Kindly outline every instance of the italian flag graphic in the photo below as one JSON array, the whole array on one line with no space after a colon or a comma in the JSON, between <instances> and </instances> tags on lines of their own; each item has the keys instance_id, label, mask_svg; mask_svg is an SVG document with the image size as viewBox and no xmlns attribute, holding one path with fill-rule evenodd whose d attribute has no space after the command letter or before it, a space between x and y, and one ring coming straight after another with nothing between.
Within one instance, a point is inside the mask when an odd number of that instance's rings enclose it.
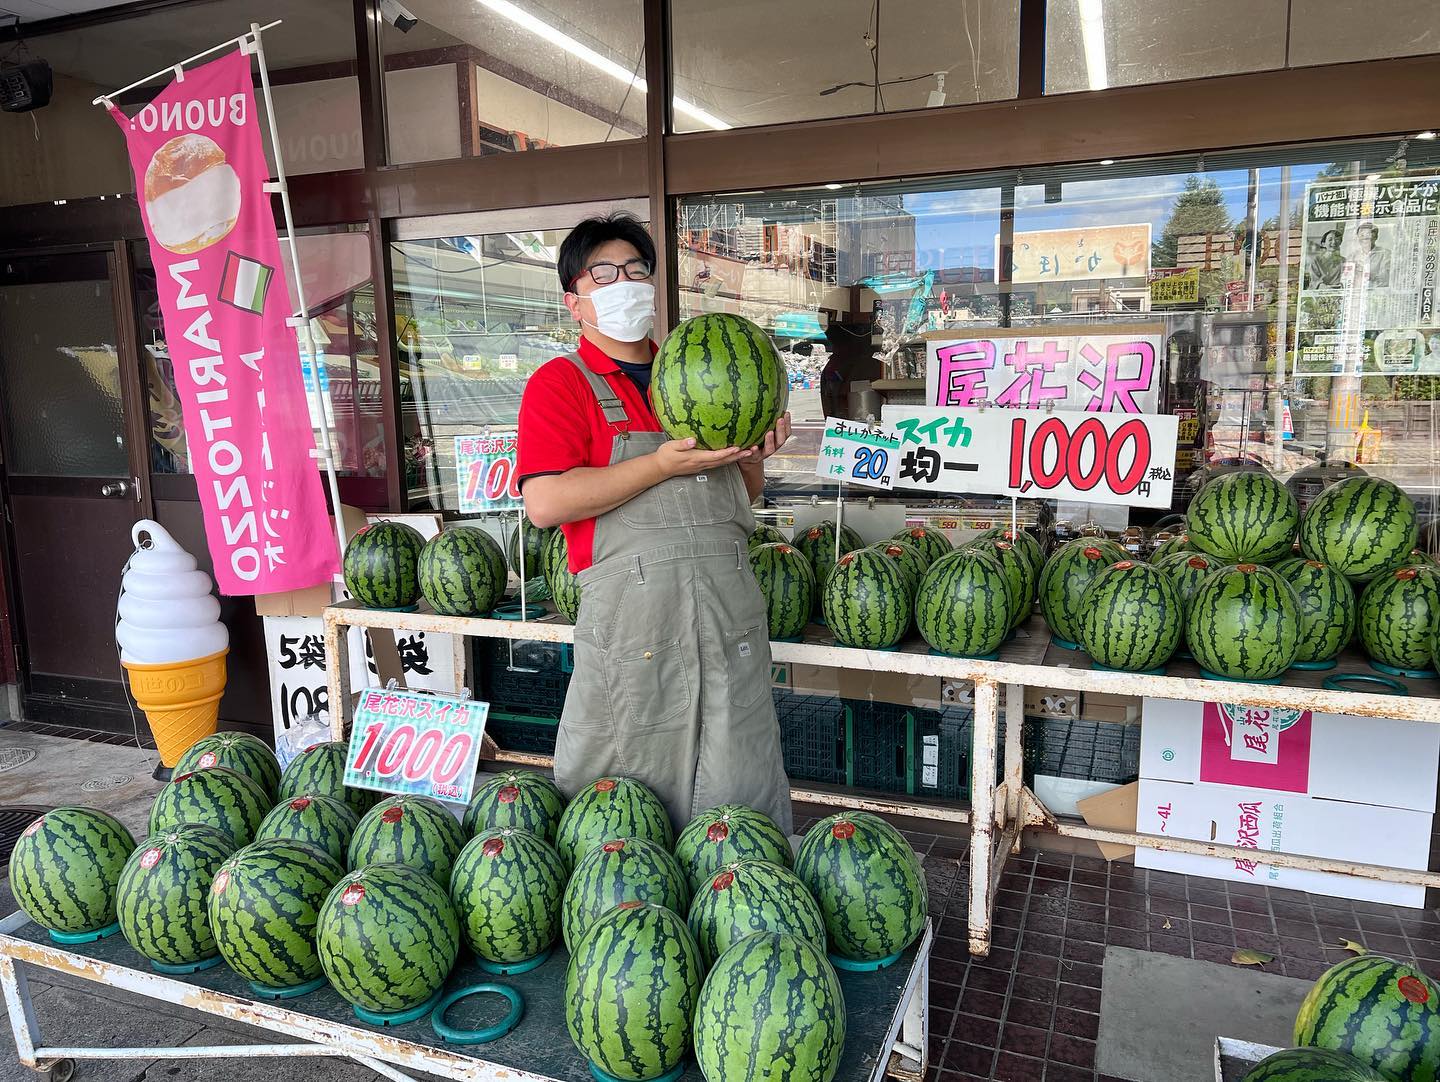
<instances>
[{"instance_id":1,"label":"italian flag graphic","mask_svg":"<svg viewBox=\"0 0 1440 1082\"><path fill-rule=\"evenodd\" d=\"M244 311L258 315L263 313L266 295L275 270L260 262L229 252L225 262L219 291L220 299Z\"/></svg>"}]
</instances>

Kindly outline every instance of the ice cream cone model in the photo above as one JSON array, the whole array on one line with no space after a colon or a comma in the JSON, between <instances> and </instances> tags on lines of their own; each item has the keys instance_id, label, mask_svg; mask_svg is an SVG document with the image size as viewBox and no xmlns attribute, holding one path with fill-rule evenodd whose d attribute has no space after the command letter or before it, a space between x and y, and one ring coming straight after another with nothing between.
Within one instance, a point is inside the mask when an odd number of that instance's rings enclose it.
<instances>
[{"instance_id":1,"label":"ice cream cone model","mask_svg":"<svg viewBox=\"0 0 1440 1082\"><path fill-rule=\"evenodd\" d=\"M198 569L196 561L157 522L142 520L131 529L136 548L123 575L116 633L133 697L145 713L163 764L171 768L192 744L217 730L219 703L225 689L228 631L220 619L220 607L209 575Z\"/></svg>"}]
</instances>

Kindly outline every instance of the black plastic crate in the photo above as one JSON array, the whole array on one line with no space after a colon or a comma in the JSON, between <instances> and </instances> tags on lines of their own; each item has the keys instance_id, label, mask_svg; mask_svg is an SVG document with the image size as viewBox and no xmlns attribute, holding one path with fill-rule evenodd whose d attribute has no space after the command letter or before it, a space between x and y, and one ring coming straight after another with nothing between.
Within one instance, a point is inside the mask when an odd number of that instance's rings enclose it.
<instances>
[{"instance_id":1,"label":"black plastic crate","mask_svg":"<svg viewBox=\"0 0 1440 1082\"><path fill-rule=\"evenodd\" d=\"M1027 755L1027 778L1038 774L1125 785L1138 779L1140 739L1139 726L1079 719L1034 719L1027 721L1032 754Z\"/></svg>"},{"instance_id":2,"label":"black plastic crate","mask_svg":"<svg viewBox=\"0 0 1440 1082\"><path fill-rule=\"evenodd\" d=\"M525 717L558 719L562 712L573 668L570 645L527 640L513 640L513 666L510 639L484 639L479 641L476 651L483 699L491 704L492 710Z\"/></svg>"},{"instance_id":3,"label":"black plastic crate","mask_svg":"<svg viewBox=\"0 0 1440 1082\"><path fill-rule=\"evenodd\" d=\"M972 712L967 708L950 707L940 711L925 709L913 710L889 703L874 701L849 701L851 722L847 745L850 755L852 785L883 791L956 800L969 798L972 731Z\"/></svg>"},{"instance_id":4,"label":"black plastic crate","mask_svg":"<svg viewBox=\"0 0 1440 1082\"><path fill-rule=\"evenodd\" d=\"M784 763L787 775L792 779L843 785L848 783L846 740L849 723L849 711L841 700L832 697L801 695L774 688L775 708L781 731Z\"/></svg>"},{"instance_id":5,"label":"black plastic crate","mask_svg":"<svg viewBox=\"0 0 1440 1082\"><path fill-rule=\"evenodd\" d=\"M521 715L492 710L487 719L486 732L500 748L508 751L551 754L555 751L558 728L558 721L554 719Z\"/></svg>"}]
</instances>

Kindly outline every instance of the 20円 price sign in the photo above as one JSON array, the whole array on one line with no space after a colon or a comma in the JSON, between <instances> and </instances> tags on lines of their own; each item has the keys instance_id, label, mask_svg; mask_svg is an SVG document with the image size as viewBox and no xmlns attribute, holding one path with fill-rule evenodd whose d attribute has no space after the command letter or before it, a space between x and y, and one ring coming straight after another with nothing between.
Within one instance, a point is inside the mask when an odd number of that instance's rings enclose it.
<instances>
[{"instance_id":1,"label":"20\u5186 price sign","mask_svg":"<svg viewBox=\"0 0 1440 1082\"><path fill-rule=\"evenodd\" d=\"M979 493L1133 506L1169 507L1173 488L1178 418L1169 415L1096 413L1092 412L885 406L883 419L900 433L895 488L947 493Z\"/></svg>"},{"instance_id":2,"label":"20\u5186 price sign","mask_svg":"<svg viewBox=\"0 0 1440 1082\"><path fill-rule=\"evenodd\" d=\"M821 478L836 482L845 482L888 490L893 487L901 441L895 427L831 417L827 417L821 446L817 459L816 472Z\"/></svg>"},{"instance_id":3,"label":"20\u5186 price sign","mask_svg":"<svg viewBox=\"0 0 1440 1082\"><path fill-rule=\"evenodd\" d=\"M462 804L468 803L472 792L489 703L450 698L397 689L374 689L361 693L355 714L347 756L344 785L398 794L422 795Z\"/></svg>"}]
</instances>

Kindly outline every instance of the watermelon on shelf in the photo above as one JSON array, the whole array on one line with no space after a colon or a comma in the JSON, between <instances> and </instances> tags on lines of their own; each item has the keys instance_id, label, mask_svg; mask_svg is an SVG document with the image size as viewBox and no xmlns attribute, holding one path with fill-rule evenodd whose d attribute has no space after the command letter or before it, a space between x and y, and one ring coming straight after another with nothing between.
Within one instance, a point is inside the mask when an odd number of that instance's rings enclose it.
<instances>
[{"instance_id":1,"label":"watermelon on shelf","mask_svg":"<svg viewBox=\"0 0 1440 1082\"><path fill-rule=\"evenodd\" d=\"M275 798L281 773L275 754L265 742L250 734L235 732L223 732L201 738L181 756L171 773L178 775L218 766L232 770L249 778L262 788L270 800Z\"/></svg>"},{"instance_id":2,"label":"watermelon on shelf","mask_svg":"<svg viewBox=\"0 0 1440 1082\"><path fill-rule=\"evenodd\" d=\"M116 915L124 938L137 952L154 963L167 966L188 966L216 957L217 949L206 906L215 874L237 848L231 836L211 826L186 824L147 837L132 853L121 872L116 895Z\"/></svg>"},{"instance_id":3,"label":"watermelon on shelf","mask_svg":"<svg viewBox=\"0 0 1440 1082\"><path fill-rule=\"evenodd\" d=\"M674 836L671 821L663 805L651 791L638 781L622 777L605 777L584 786L566 808L557 827L556 847L570 870L593 848L613 838L636 838L653 843L668 851L672 848Z\"/></svg>"},{"instance_id":4,"label":"watermelon on shelf","mask_svg":"<svg viewBox=\"0 0 1440 1082\"><path fill-rule=\"evenodd\" d=\"M952 551L932 564L921 583L915 599L915 621L919 632L931 647L942 654L965 657L983 657L995 652L1007 636L1014 607L1008 579L993 556L974 549Z\"/></svg>"},{"instance_id":5,"label":"watermelon on shelf","mask_svg":"<svg viewBox=\"0 0 1440 1082\"><path fill-rule=\"evenodd\" d=\"M271 805L268 795L250 778L222 767L216 767L178 775L161 789L151 807L148 830L153 836L183 824L196 824L212 826L228 834L238 846L248 844Z\"/></svg>"},{"instance_id":6,"label":"watermelon on shelf","mask_svg":"<svg viewBox=\"0 0 1440 1082\"><path fill-rule=\"evenodd\" d=\"M1143 672L1165 664L1174 652L1180 639L1183 605L1169 575L1152 565L1125 559L1110 566L1096 576L1081 598L1080 645L1098 664L1114 670Z\"/></svg>"},{"instance_id":7,"label":"watermelon on shelf","mask_svg":"<svg viewBox=\"0 0 1440 1082\"><path fill-rule=\"evenodd\" d=\"M843 957L864 961L879 961L906 949L921 933L926 922L928 898L924 874L913 848L895 828L876 815L859 811L838 813L820 821L807 832L796 857L795 872L818 902L833 951Z\"/></svg>"},{"instance_id":8,"label":"watermelon on shelf","mask_svg":"<svg viewBox=\"0 0 1440 1082\"><path fill-rule=\"evenodd\" d=\"M254 841L286 840L311 846L321 851L345 867L350 842L359 820L356 814L342 800L316 794L296 797L277 804L265 817L255 832Z\"/></svg>"},{"instance_id":9,"label":"watermelon on shelf","mask_svg":"<svg viewBox=\"0 0 1440 1082\"><path fill-rule=\"evenodd\" d=\"M1407 566L1379 575L1366 586L1358 601L1357 621L1360 641L1367 654L1382 665L1403 670L1428 671L1431 665L1431 631L1440 616L1440 570L1426 567Z\"/></svg>"},{"instance_id":10,"label":"watermelon on shelf","mask_svg":"<svg viewBox=\"0 0 1440 1082\"><path fill-rule=\"evenodd\" d=\"M1039 541L1032 533L1023 528L1017 530L1007 526L998 526L980 533L973 541L985 541L1000 540L1011 544L1030 564L1032 581L1037 581L1043 569L1045 562L1044 551Z\"/></svg>"},{"instance_id":11,"label":"watermelon on shelf","mask_svg":"<svg viewBox=\"0 0 1440 1082\"><path fill-rule=\"evenodd\" d=\"M696 891L725 865L745 860L765 860L788 868L794 862L788 839L767 815L743 805L725 804L704 811L687 825L676 840L674 854L686 875L692 891Z\"/></svg>"},{"instance_id":12,"label":"watermelon on shelf","mask_svg":"<svg viewBox=\"0 0 1440 1082\"><path fill-rule=\"evenodd\" d=\"M893 561L900 571L912 603L918 586L929 566L923 555L912 545L893 539L868 546L868 550L877 552Z\"/></svg>"},{"instance_id":13,"label":"watermelon on shelf","mask_svg":"<svg viewBox=\"0 0 1440 1082\"><path fill-rule=\"evenodd\" d=\"M1386 1082L1385 1077L1351 1057L1328 1049L1310 1048L1290 1048L1271 1054L1246 1073L1241 1082Z\"/></svg>"},{"instance_id":14,"label":"watermelon on shelf","mask_svg":"<svg viewBox=\"0 0 1440 1082\"><path fill-rule=\"evenodd\" d=\"M942 557L953 551L953 547L947 535L937 527L919 525L905 528L892 535L893 539L909 544L920 552L926 563L927 568Z\"/></svg>"},{"instance_id":15,"label":"watermelon on shelf","mask_svg":"<svg viewBox=\"0 0 1440 1082\"><path fill-rule=\"evenodd\" d=\"M1198 551L1190 542L1188 534L1182 532L1158 544L1150 555L1149 562L1159 564L1166 559L1180 552L1193 552Z\"/></svg>"},{"instance_id":16,"label":"watermelon on shelf","mask_svg":"<svg viewBox=\"0 0 1440 1082\"><path fill-rule=\"evenodd\" d=\"M748 935L762 932L785 933L804 939L823 952L827 946L827 931L823 915L805 884L788 869L765 860L747 860L722 867L698 888L689 912L688 923L707 969L731 946Z\"/></svg>"},{"instance_id":17,"label":"watermelon on shelf","mask_svg":"<svg viewBox=\"0 0 1440 1082\"><path fill-rule=\"evenodd\" d=\"M750 448L760 444L785 411L788 397L788 378L781 358L768 334L754 322L732 313L716 313L695 316L681 322L663 341L653 361L650 395L656 417L671 439L695 438L697 447L705 449Z\"/></svg>"},{"instance_id":18,"label":"watermelon on shelf","mask_svg":"<svg viewBox=\"0 0 1440 1082\"><path fill-rule=\"evenodd\" d=\"M776 543L788 543L789 539L782 530L771 524L761 522L756 524L748 539L748 548L752 551L762 545Z\"/></svg>"},{"instance_id":19,"label":"watermelon on shelf","mask_svg":"<svg viewBox=\"0 0 1440 1082\"><path fill-rule=\"evenodd\" d=\"M677 1067L690 1048L691 1024L704 973L698 951L682 918L663 906L627 901L600 918L571 955L565 978L564 1000L567 1029L577 1049L594 1065L617 1080L653 1080Z\"/></svg>"},{"instance_id":20,"label":"watermelon on shelf","mask_svg":"<svg viewBox=\"0 0 1440 1082\"><path fill-rule=\"evenodd\" d=\"M563 619L572 624L576 622L581 601L581 588L576 574L570 570L568 560L568 543L562 530L556 529L549 537L543 563L546 582L557 610Z\"/></svg>"},{"instance_id":21,"label":"watermelon on shelf","mask_svg":"<svg viewBox=\"0 0 1440 1082\"><path fill-rule=\"evenodd\" d=\"M1325 663L1336 657L1350 642L1354 634L1357 616L1357 600L1349 580L1320 561L1295 557L1276 564L1273 569L1290 586L1296 597L1300 624L1295 663Z\"/></svg>"},{"instance_id":22,"label":"watermelon on shelf","mask_svg":"<svg viewBox=\"0 0 1440 1082\"><path fill-rule=\"evenodd\" d=\"M348 848L348 867L352 870L379 863L401 863L422 871L443 886L448 886L453 863L467 840L460 822L436 799L413 795L397 795L381 800L361 818Z\"/></svg>"},{"instance_id":23,"label":"watermelon on shelf","mask_svg":"<svg viewBox=\"0 0 1440 1082\"><path fill-rule=\"evenodd\" d=\"M1323 973L1303 1000L1294 1025L1294 1040L1297 1046L1323 1048L1346 1054L1392 1082L1427 1082L1440 1075L1440 987L1415 966L1373 953L1344 960Z\"/></svg>"},{"instance_id":24,"label":"watermelon on shelf","mask_svg":"<svg viewBox=\"0 0 1440 1082\"><path fill-rule=\"evenodd\" d=\"M524 577L527 581L545 577L545 552L547 543L552 533L557 532L557 527L536 528L527 517L523 517L523 530L518 527L509 531L505 549L506 564L517 577L521 577L521 540L523 535Z\"/></svg>"},{"instance_id":25,"label":"watermelon on shelf","mask_svg":"<svg viewBox=\"0 0 1440 1082\"><path fill-rule=\"evenodd\" d=\"M1278 676L1295 661L1299 643L1300 623L1298 602L1287 581L1273 570L1251 563L1243 563L1211 574L1194 595L1185 623L1185 639L1198 664L1215 675L1236 680L1269 680Z\"/></svg>"},{"instance_id":26,"label":"watermelon on shelf","mask_svg":"<svg viewBox=\"0 0 1440 1082\"><path fill-rule=\"evenodd\" d=\"M881 649L896 645L909 629L911 618L911 598L898 566L887 557L873 550L861 549L844 554L831 570L821 589L822 611L838 645L867 649Z\"/></svg>"},{"instance_id":27,"label":"watermelon on shelf","mask_svg":"<svg viewBox=\"0 0 1440 1082\"><path fill-rule=\"evenodd\" d=\"M134 838L116 818L102 811L81 807L60 807L45 813L27 825L16 842L9 860L9 884L17 904L35 923L56 933L75 934L97 932L110 926L116 919L116 893L122 870L135 847Z\"/></svg>"},{"instance_id":28,"label":"watermelon on shelf","mask_svg":"<svg viewBox=\"0 0 1440 1082\"><path fill-rule=\"evenodd\" d=\"M1217 558L1193 551L1179 551L1153 564L1170 577L1182 604L1182 617L1187 614L1194 595L1211 574L1222 569L1223 565Z\"/></svg>"},{"instance_id":29,"label":"watermelon on shelf","mask_svg":"<svg viewBox=\"0 0 1440 1082\"><path fill-rule=\"evenodd\" d=\"M1192 547L1227 562L1267 563L1290 555L1300 518L1298 507L1294 497L1283 484L1266 473L1258 471L1239 471L1218 476L1204 484L1192 500L1186 513L1187 534Z\"/></svg>"},{"instance_id":30,"label":"watermelon on shelf","mask_svg":"<svg viewBox=\"0 0 1440 1082\"><path fill-rule=\"evenodd\" d=\"M1010 584L1011 592L1011 607L1010 628L1017 627L1032 614L1035 599L1038 576L1033 570L1028 557L1011 543L997 538L990 538L973 544L978 548L995 559Z\"/></svg>"},{"instance_id":31,"label":"watermelon on shelf","mask_svg":"<svg viewBox=\"0 0 1440 1082\"><path fill-rule=\"evenodd\" d=\"M567 872L562 858L540 835L518 828L498 827L481 830L468 842L455 863L449 887L465 943L480 958L499 965L527 961L549 948L561 933L562 901Z\"/></svg>"},{"instance_id":32,"label":"watermelon on shelf","mask_svg":"<svg viewBox=\"0 0 1440 1082\"><path fill-rule=\"evenodd\" d=\"M381 521L364 526L354 534L346 546L342 564L345 587L352 597L368 608L387 609L409 609L421 596L417 572L419 555L425 544L423 536L412 527L404 523Z\"/></svg>"},{"instance_id":33,"label":"watermelon on shelf","mask_svg":"<svg viewBox=\"0 0 1440 1082\"><path fill-rule=\"evenodd\" d=\"M419 556L417 570L420 591L437 614L468 617L488 615L504 595L507 579L505 557L497 542L485 531L476 527L450 526L426 543Z\"/></svg>"},{"instance_id":34,"label":"watermelon on shelf","mask_svg":"<svg viewBox=\"0 0 1440 1082\"><path fill-rule=\"evenodd\" d=\"M682 916L688 911L690 890L684 874L672 855L653 843L637 839L614 838L592 849L578 861L565 889L563 903L563 933L567 948L573 952L591 927L605 914L623 902L640 901L663 906Z\"/></svg>"},{"instance_id":35,"label":"watermelon on shelf","mask_svg":"<svg viewBox=\"0 0 1440 1082\"><path fill-rule=\"evenodd\" d=\"M836 523L832 520L824 520L797 530L791 543L810 561L817 585L817 589L822 588L837 560L836 549ZM840 556L864 547L864 541L851 527L842 524L840 528ZM817 611L820 602L817 591Z\"/></svg>"},{"instance_id":36,"label":"watermelon on shelf","mask_svg":"<svg viewBox=\"0 0 1440 1082\"><path fill-rule=\"evenodd\" d=\"M532 832L548 843L554 843L559 822L565 806L564 794L549 777L531 771L519 770L506 770L488 781L475 792L462 818L462 830L468 838L490 829L508 827Z\"/></svg>"},{"instance_id":37,"label":"watermelon on shelf","mask_svg":"<svg viewBox=\"0 0 1440 1082\"><path fill-rule=\"evenodd\" d=\"M762 597L765 601L769 636L774 640L797 637L808 623L815 608L817 589L812 564L800 551L786 542L753 545L749 551L749 561Z\"/></svg>"},{"instance_id":38,"label":"watermelon on shelf","mask_svg":"<svg viewBox=\"0 0 1440 1082\"><path fill-rule=\"evenodd\" d=\"M344 784L345 766L348 744L337 741L329 741L310 746L292 760L282 775L277 796L279 801L287 801L299 796L316 795L326 796L343 802L358 816L362 815L379 799L379 794L374 791L349 787Z\"/></svg>"},{"instance_id":39,"label":"watermelon on shelf","mask_svg":"<svg viewBox=\"0 0 1440 1082\"><path fill-rule=\"evenodd\" d=\"M846 1007L837 975L823 952L801 937L782 933L761 933L745 937L720 956L705 981L694 1018L695 1058L707 1080L714 1082L783 1082L790 1080L831 1082L838 1070L846 1035Z\"/></svg>"},{"instance_id":40,"label":"watermelon on shelf","mask_svg":"<svg viewBox=\"0 0 1440 1082\"><path fill-rule=\"evenodd\" d=\"M1085 590L1099 573L1111 564L1125 560L1128 554L1118 545L1104 538L1076 538L1059 547L1046 563L1039 578L1037 588L1040 609L1052 634L1071 644L1078 643L1081 599Z\"/></svg>"},{"instance_id":41,"label":"watermelon on shelf","mask_svg":"<svg viewBox=\"0 0 1440 1082\"><path fill-rule=\"evenodd\" d=\"M219 953L230 968L246 980L268 989L290 989L323 976L314 942L319 910L335 883L344 873L343 865L310 845L279 839L256 842L236 852L215 873L208 901L209 918Z\"/></svg>"},{"instance_id":42,"label":"watermelon on shelf","mask_svg":"<svg viewBox=\"0 0 1440 1082\"><path fill-rule=\"evenodd\" d=\"M459 953L459 922L447 891L422 872L401 864L373 864L343 876L327 896L319 915L315 942L323 970L337 993L350 1003L370 1012L395 1013L418 1007L440 991Z\"/></svg>"},{"instance_id":43,"label":"watermelon on shelf","mask_svg":"<svg viewBox=\"0 0 1440 1082\"><path fill-rule=\"evenodd\" d=\"M1392 566L1415 546L1419 534L1414 502L1397 485L1381 479L1365 476L1348 478L1325 489L1310 505L1300 527L1300 543L1305 557L1321 561L1352 580L1364 582Z\"/></svg>"}]
</instances>

